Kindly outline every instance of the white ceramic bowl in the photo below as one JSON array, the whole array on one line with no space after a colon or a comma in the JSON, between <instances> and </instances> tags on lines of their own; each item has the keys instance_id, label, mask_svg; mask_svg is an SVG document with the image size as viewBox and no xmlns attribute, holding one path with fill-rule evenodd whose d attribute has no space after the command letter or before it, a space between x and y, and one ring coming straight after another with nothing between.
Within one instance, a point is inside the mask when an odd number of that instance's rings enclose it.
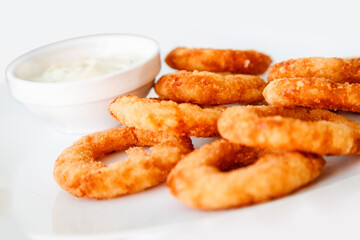
<instances>
[{"instance_id":1,"label":"white ceramic bowl","mask_svg":"<svg viewBox=\"0 0 360 240\"><path fill-rule=\"evenodd\" d=\"M70 39L44 46L27 53L13 61L6 70L6 76L13 96L27 107L33 113L61 131L71 133L88 133L116 126L118 123L108 114L108 106L114 98L120 95L129 94L145 97L151 88L155 78L161 68L159 49L158 44L153 40L143 36L124 34L100 34ZM68 82L38 82L27 80L40 74L53 64L75 60L82 58L111 55L119 54L141 56L141 61L127 68L107 74L87 79Z\"/></svg>"}]
</instances>

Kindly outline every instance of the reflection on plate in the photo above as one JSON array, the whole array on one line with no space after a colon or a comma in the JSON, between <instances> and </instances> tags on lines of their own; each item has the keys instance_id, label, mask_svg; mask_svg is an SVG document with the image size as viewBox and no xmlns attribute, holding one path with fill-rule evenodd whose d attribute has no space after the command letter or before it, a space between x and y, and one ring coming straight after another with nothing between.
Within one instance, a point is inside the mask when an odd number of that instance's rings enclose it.
<instances>
[{"instance_id":1,"label":"reflection on plate","mask_svg":"<svg viewBox=\"0 0 360 240\"><path fill-rule=\"evenodd\" d=\"M360 181L360 157L356 156L326 157L327 164L320 178L307 187L287 197L266 203L232 210L209 212L190 209L172 197L164 184L140 193L109 200L93 200L76 198L61 189L52 178L53 165L57 157L63 149L79 138L79 135L66 135L57 132L31 115L18 103L13 100L5 87L0 87L0 109L12 114L2 114L0 119L1 133L8 137L1 139L2 148L1 157L7 160L7 174L13 179L7 190L11 191L10 208L18 223L32 239L111 239L128 238L133 239L153 237L155 239L183 238L194 235L211 238L220 238L225 236L266 237L270 233L281 232L282 236L294 237L293 230L298 232L297 225L308 232L312 229L321 236L316 227L318 223L327 224L328 229L341 225L343 219L359 212L360 191L357 183ZM124 153L118 153L107 157L106 162L114 161L124 157ZM338 231L354 227L352 231L356 230L355 221L350 220ZM195 146L198 147L212 139L194 139ZM360 120L357 114L346 114L353 119ZM296 237L306 237L301 232ZM260 226L264 231L255 230Z\"/></svg>"}]
</instances>

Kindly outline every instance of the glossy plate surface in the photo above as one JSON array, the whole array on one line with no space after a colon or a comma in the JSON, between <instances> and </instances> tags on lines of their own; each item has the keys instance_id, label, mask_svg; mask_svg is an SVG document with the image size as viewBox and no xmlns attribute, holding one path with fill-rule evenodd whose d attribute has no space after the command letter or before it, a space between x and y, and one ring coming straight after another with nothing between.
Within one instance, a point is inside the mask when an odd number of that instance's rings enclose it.
<instances>
[{"instance_id":1,"label":"glossy plate surface","mask_svg":"<svg viewBox=\"0 0 360 240\"><path fill-rule=\"evenodd\" d=\"M52 176L53 164L61 151L72 144L81 135L68 135L57 132L27 111L23 106L12 98L6 86L0 84L0 142L1 146L0 177L0 190L3 206L9 210L18 226L32 239L178 239L210 239L229 238L240 239L276 237L278 239L299 239L321 237L322 239L326 236L341 239L357 238L358 232L357 220L360 215L360 156L327 157L327 164L321 177L312 184L289 196L266 203L232 210L211 212L200 211L188 208L171 196L168 190L164 185L136 194L110 200L100 201L76 198L61 189L54 181ZM124 157L125 153L117 153L106 157L105 162L115 161ZM197 147L213 139L194 139L194 143ZM351 118L360 121L359 114L344 114Z\"/></svg>"}]
</instances>

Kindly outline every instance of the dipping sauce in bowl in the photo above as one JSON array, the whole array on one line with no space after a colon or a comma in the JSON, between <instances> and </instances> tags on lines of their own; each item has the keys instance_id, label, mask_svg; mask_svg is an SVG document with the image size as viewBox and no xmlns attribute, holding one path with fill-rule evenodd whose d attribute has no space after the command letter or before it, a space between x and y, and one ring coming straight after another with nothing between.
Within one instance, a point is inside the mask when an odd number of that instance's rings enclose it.
<instances>
[{"instance_id":1,"label":"dipping sauce in bowl","mask_svg":"<svg viewBox=\"0 0 360 240\"><path fill-rule=\"evenodd\" d=\"M124 69L129 67L141 61L141 57L137 56L116 55L112 55L112 56L94 57L83 58L71 61L63 62L50 65L45 71L29 80L33 81L42 82L66 82L71 81L82 80L106 74Z\"/></svg>"},{"instance_id":2,"label":"dipping sauce in bowl","mask_svg":"<svg viewBox=\"0 0 360 240\"><path fill-rule=\"evenodd\" d=\"M85 134L117 126L119 123L108 114L108 106L117 96L127 94L145 97L153 86L154 80L161 68L160 56L158 43L152 39L144 36L125 34L101 34L69 39L44 46L27 53L13 61L6 70L6 75L12 95L21 102L34 114L55 128L63 132Z\"/></svg>"}]
</instances>

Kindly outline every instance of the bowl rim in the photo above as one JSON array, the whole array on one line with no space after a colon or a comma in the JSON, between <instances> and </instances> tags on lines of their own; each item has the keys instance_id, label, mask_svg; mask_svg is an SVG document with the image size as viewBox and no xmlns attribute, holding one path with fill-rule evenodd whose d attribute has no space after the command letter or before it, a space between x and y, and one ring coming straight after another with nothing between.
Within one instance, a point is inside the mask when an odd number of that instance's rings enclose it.
<instances>
[{"instance_id":1,"label":"bowl rim","mask_svg":"<svg viewBox=\"0 0 360 240\"><path fill-rule=\"evenodd\" d=\"M34 86L45 87L52 87L67 86L71 85L74 86L88 83L96 81L100 79L114 76L121 73L130 71L146 63L160 54L160 49L159 44L157 41L150 37L138 34L120 33L101 33L99 34L93 34L69 38L43 45L27 52L19 56L9 63L5 71L6 80L8 84L13 81L22 84L29 84ZM74 42L93 38L102 37L115 37L113 36L124 37L133 37L141 39L149 40L154 44L156 48L153 54L128 67L119 70L85 79L65 82L47 82L33 81L24 79L17 77L14 73L15 69L22 63L24 62L52 51L59 47L65 47L63 46L74 44Z\"/></svg>"}]
</instances>

